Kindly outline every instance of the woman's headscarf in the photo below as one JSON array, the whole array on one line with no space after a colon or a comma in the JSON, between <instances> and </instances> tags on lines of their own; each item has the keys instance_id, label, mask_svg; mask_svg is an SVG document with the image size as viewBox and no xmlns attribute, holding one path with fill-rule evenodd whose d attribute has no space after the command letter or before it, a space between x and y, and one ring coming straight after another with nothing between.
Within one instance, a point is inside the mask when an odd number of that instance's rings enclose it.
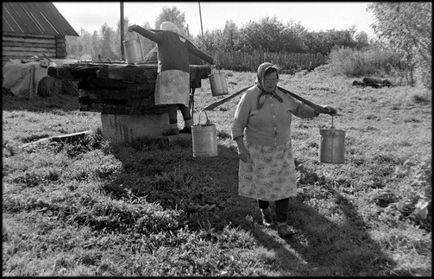
<instances>
[{"instance_id":1,"label":"woman's headscarf","mask_svg":"<svg viewBox=\"0 0 434 279\"><path fill-rule=\"evenodd\" d=\"M178 34L180 34L180 31L176 24L173 23L169 21L165 21L161 23L160 28L162 30L166 31L170 31L174 32Z\"/></svg>"},{"instance_id":2,"label":"woman's headscarf","mask_svg":"<svg viewBox=\"0 0 434 279\"><path fill-rule=\"evenodd\" d=\"M179 37L182 42L185 42L186 39L183 34L184 32L175 24L169 21L165 21L160 24L160 29L164 31L170 31L176 33Z\"/></svg>"},{"instance_id":3,"label":"woman's headscarf","mask_svg":"<svg viewBox=\"0 0 434 279\"><path fill-rule=\"evenodd\" d=\"M269 68L273 68L277 70L278 72L278 68L272 64L268 62L265 62L260 65L259 66L257 70L257 76L255 82L258 87L261 91L261 92L258 97L257 101L257 105L258 109L261 109L264 103L265 102L260 102L261 97L265 96L266 95L271 95L278 100L280 101L278 102L283 102L282 98L280 96L279 97L275 91L271 92L266 92L264 89L264 85L265 73Z\"/></svg>"}]
</instances>

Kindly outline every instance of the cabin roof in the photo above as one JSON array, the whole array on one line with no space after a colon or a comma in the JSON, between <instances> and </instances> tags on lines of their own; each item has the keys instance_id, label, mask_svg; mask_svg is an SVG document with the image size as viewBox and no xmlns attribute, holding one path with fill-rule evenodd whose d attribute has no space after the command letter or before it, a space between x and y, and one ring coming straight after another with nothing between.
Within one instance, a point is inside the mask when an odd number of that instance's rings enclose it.
<instances>
[{"instance_id":1,"label":"cabin roof","mask_svg":"<svg viewBox=\"0 0 434 279\"><path fill-rule=\"evenodd\" d=\"M79 36L77 33L57 9L52 2L2 2L2 17L3 33L7 32L9 33L24 34L47 35L63 36L67 35L74 36Z\"/></svg>"}]
</instances>

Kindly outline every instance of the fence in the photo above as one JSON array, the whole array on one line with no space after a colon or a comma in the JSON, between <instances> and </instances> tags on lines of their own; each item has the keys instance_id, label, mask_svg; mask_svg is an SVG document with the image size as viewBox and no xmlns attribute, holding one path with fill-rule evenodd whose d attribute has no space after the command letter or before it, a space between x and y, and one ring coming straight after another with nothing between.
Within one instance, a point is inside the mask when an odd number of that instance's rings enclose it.
<instances>
[{"instance_id":1,"label":"fence","mask_svg":"<svg viewBox=\"0 0 434 279\"><path fill-rule=\"evenodd\" d=\"M280 72L292 74L301 70L311 70L318 66L325 64L326 59L322 54L290 53L276 53L255 51L251 53L241 52L216 52L214 55L214 60L220 64L222 68L237 71L256 71L259 65L264 62L270 62L279 66Z\"/></svg>"}]
</instances>

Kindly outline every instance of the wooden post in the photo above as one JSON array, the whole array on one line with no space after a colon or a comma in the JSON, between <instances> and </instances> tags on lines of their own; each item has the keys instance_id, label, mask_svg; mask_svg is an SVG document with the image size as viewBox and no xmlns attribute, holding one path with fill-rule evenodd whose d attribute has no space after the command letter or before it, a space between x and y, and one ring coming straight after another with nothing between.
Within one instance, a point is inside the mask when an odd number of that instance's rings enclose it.
<instances>
[{"instance_id":1,"label":"wooden post","mask_svg":"<svg viewBox=\"0 0 434 279\"><path fill-rule=\"evenodd\" d=\"M121 50L121 60L123 61L125 60L124 47L123 49L124 33L124 10L123 1L120 1L120 32L121 36L120 40L121 40L120 44Z\"/></svg>"},{"instance_id":2,"label":"wooden post","mask_svg":"<svg viewBox=\"0 0 434 279\"><path fill-rule=\"evenodd\" d=\"M204 44L204 38L203 29L202 20L201 9L200 2L198 2L199 8L200 19L201 27L202 41Z\"/></svg>"}]
</instances>

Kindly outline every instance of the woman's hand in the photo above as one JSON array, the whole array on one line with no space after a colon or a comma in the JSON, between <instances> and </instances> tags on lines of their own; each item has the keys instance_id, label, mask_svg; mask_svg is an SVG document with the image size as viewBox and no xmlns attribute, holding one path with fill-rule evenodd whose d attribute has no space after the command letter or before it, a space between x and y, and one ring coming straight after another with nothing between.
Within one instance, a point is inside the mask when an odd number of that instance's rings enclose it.
<instances>
[{"instance_id":1,"label":"woman's hand","mask_svg":"<svg viewBox=\"0 0 434 279\"><path fill-rule=\"evenodd\" d=\"M244 162L246 162L250 160L250 155L247 149L244 145L245 144L243 144L238 147L238 158Z\"/></svg>"},{"instance_id":2,"label":"woman's hand","mask_svg":"<svg viewBox=\"0 0 434 279\"><path fill-rule=\"evenodd\" d=\"M249 161L250 157L250 155L247 148L246 148L244 144L243 137L241 136L239 136L235 138L236 144L237 142L238 152L238 158L244 162L245 162Z\"/></svg>"},{"instance_id":3,"label":"woman's hand","mask_svg":"<svg viewBox=\"0 0 434 279\"><path fill-rule=\"evenodd\" d=\"M332 115L337 114L337 110L334 108L330 106L324 106L322 107L328 111L328 114Z\"/></svg>"},{"instance_id":4,"label":"woman's hand","mask_svg":"<svg viewBox=\"0 0 434 279\"><path fill-rule=\"evenodd\" d=\"M238 157L241 161L246 162L248 162L250 159L250 155L247 150L239 152L238 153Z\"/></svg>"},{"instance_id":5,"label":"woman's hand","mask_svg":"<svg viewBox=\"0 0 434 279\"><path fill-rule=\"evenodd\" d=\"M136 28L140 26L137 25L132 25L128 27L128 31L135 31L138 29Z\"/></svg>"}]
</instances>

